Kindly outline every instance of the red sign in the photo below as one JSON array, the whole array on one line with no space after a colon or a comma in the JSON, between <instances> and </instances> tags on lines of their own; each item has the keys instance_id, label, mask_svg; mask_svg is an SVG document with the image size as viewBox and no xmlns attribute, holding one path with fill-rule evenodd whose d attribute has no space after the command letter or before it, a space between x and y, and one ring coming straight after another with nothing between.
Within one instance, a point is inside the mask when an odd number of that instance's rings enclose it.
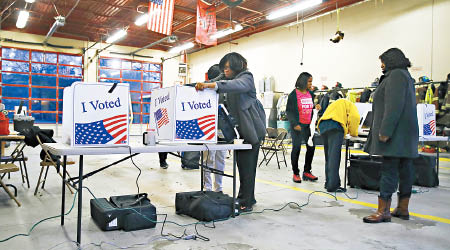
<instances>
[{"instance_id":1,"label":"red sign","mask_svg":"<svg viewBox=\"0 0 450 250\"><path fill-rule=\"evenodd\" d=\"M204 2L201 0L197 0L197 11L196 34L196 42L206 45L217 45L217 38L211 38L211 36L217 32L216 21L216 10L215 5Z\"/></svg>"}]
</instances>

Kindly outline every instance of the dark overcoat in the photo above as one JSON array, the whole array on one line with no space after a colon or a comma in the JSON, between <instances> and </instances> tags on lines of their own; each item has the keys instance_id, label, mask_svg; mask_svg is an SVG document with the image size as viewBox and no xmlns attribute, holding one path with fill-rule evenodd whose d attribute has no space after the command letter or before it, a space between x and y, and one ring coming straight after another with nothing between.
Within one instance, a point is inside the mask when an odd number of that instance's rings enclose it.
<instances>
[{"instance_id":1,"label":"dark overcoat","mask_svg":"<svg viewBox=\"0 0 450 250\"><path fill-rule=\"evenodd\" d=\"M399 68L388 71L380 84L377 88L374 94L372 107L373 117L371 128L364 151L372 155L378 155L394 157L411 158L418 157L418 143L419 135L416 104L414 82L408 70ZM379 134L390 137L387 142L381 142L379 139Z\"/></svg>"},{"instance_id":2,"label":"dark overcoat","mask_svg":"<svg viewBox=\"0 0 450 250\"><path fill-rule=\"evenodd\" d=\"M237 120L238 128L241 138L243 138L246 143L255 144L259 143L263 140L266 133L266 128L265 124L266 116L262 104L257 98L253 75L249 71L244 71L235 76L233 80L223 80L217 81L217 91L220 93L227 93L227 104L230 114Z\"/></svg>"}]
</instances>

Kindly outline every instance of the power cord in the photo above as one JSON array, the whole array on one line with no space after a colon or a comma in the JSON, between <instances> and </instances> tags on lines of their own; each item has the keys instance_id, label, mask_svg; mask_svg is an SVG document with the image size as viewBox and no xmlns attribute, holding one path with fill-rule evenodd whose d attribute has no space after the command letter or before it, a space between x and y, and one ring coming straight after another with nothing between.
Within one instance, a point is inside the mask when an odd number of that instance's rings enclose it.
<instances>
[{"instance_id":1,"label":"power cord","mask_svg":"<svg viewBox=\"0 0 450 250\"><path fill-rule=\"evenodd\" d=\"M61 217L61 215L55 215L57 216L53 216L45 218L39 221L34 224L33 225L28 232L29 233L22 233L13 235L4 239L0 239L0 243L2 243L19 236L30 236L31 232L35 229L36 226L45 221L52 219ZM77 190L74 195L74 197L72 205L68 212L63 215L69 215L73 209L75 205L75 200L77 196L78 192Z\"/></svg>"}]
</instances>

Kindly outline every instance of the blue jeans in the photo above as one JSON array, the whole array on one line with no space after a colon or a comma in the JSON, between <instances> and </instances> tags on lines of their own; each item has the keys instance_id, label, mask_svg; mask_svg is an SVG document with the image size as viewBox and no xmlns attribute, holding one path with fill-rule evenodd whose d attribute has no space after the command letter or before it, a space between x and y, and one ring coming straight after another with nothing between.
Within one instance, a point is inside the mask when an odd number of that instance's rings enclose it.
<instances>
[{"instance_id":1,"label":"blue jeans","mask_svg":"<svg viewBox=\"0 0 450 250\"><path fill-rule=\"evenodd\" d=\"M323 139L324 146L325 160L325 172L326 176L325 187L328 191L334 191L341 186L339 172L341 157L342 144L344 136L344 131L336 129L331 129L320 135Z\"/></svg>"},{"instance_id":2,"label":"blue jeans","mask_svg":"<svg viewBox=\"0 0 450 250\"><path fill-rule=\"evenodd\" d=\"M397 189L399 186L399 195L405 197L410 197L413 183L415 178L413 162L413 158L383 157L383 164L381 169L380 192L380 197L386 200L390 199L392 195Z\"/></svg>"}]
</instances>

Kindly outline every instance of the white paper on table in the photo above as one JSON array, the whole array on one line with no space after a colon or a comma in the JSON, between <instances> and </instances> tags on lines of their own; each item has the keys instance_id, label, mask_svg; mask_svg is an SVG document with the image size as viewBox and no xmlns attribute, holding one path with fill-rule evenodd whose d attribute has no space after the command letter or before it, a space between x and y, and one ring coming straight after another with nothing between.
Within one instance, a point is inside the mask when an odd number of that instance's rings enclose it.
<instances>
[{"instance_id":1,"label":"white paper on table","mask_svg":"<svg viewBox=\"0 0 450 250\"><path fill-rule=\"evenodd\" d=\"M313 146L313 137L316 129L315 126L317 118L318 112L318 110L317 109L313 109L313 116L311 121L310 130L310 136L308 140L307 145L311 147Z\"/></svg>"}]
</instances>

